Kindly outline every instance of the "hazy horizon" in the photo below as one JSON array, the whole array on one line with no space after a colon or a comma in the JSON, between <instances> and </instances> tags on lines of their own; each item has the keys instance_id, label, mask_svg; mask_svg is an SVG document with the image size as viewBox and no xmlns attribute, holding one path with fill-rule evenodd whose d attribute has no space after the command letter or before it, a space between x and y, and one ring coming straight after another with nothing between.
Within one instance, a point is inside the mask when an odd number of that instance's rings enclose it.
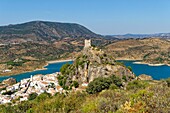
<instances>
[{"instance_id":1,"label":"hazy horizon","mask_svg":"<svg viewBox=\"0 0 170 113\"><path fill-rule=\"evenodd\" d=\"M145 34L166 33L170 33L170 9L169 4L170 6L170 1L168 0L138 0L107 0L109 1L89 0L84 1L74 0L71 1L67 0L52 0L48 1L44 0L31 0L27 1L19 0L14 1L10 0L6 0L4 1L0 1L0 26L12 24L18 24L38 20L43 21L47 21L73 23L77 23L82 25L86 27L92 31L98 34L107 35L131 34Z\"/></svg>"}]
</instances>

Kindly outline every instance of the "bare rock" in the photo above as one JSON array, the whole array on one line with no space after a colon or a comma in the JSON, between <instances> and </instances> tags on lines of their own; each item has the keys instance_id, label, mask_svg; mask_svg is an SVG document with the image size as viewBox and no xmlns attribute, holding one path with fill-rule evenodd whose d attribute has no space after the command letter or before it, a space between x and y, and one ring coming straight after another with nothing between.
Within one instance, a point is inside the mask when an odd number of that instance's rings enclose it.
<instances>
[{"instance_id":1,"label":"bare rock","mask_svg":"<svg viewBox=\"0 0 170 113\"><path fill-rule=\"evenodd\" d=\"M11 78L5 80L4 81L3 79L2 84L9 85L7 86L11 85L16 84L17 81L15 80L17 79Z\"/></svg>"},{"instance_id":2,"label":"bare rock","mask_svg":"<svg viewBox=\"0 0 170 113\"><path fill-rule=\"evenodd\" d=\"M153 78L152 77L148 75L143 74L141 75L140 75L136 78L139 80L153 80Z\"/></svg>"}]
</instances>

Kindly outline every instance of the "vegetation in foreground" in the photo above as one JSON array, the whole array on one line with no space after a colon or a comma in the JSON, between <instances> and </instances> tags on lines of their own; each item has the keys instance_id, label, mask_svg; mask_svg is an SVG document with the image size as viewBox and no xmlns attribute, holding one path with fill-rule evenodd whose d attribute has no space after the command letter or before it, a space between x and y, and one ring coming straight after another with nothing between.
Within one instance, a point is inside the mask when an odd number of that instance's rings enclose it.
<instances>
[{"instance_id":1,"label":"vegetation in foreground","mask_svg":"<svg viewBox=\"0 0 170 113\"><path fill-rule=\"evenodd\" d=\"M169 82L170 78L164 81L141 81L137 80L130 82L127 86L127 90L114 86L113 84L108 87L110 88L104 89L101 91L90 94L84 91L85 92L73 92L66 95L67 94L57 94L54 96L52 96L46 93L44 93L36 97L30 99L30 101L23 102L17 105L12 106L10 105L1 105L0 108L0 113L13 113L15 110L15 113L57 113L55 112L64 113L114 113L112 112L119 113L169 113L170 111L170 91ZM101 77L99 80L93 81L92 80L91 85L95 83L97 87L94 89L88 86L89 90L95 90L99 89L104 86L96 83L96 81L101 81Z\"/></svg>"}]
</instances>

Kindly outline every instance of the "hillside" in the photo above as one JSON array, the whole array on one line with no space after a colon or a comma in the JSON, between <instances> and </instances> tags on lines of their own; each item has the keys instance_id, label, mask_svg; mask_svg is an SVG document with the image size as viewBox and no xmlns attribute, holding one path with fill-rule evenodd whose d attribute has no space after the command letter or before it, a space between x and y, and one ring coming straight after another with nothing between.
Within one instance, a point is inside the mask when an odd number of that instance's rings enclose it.
<instances>
[{"instance_id":1,"label":"hillside","mask_svg":"<svg viewBox=\"0 0 170 113\"><path fill-rule=\"evenodd\" d=\"M40 42L53 42L57 40L61 40L61 39L69 37L74 38L82 38L80 37L89 38L99 38L103 36L101 36L96 34L91 31L85 27L81 25L72 23L62 23L56 22L38 21L31 21L33 22L28 22L26 23L13 25L3 26L0 27L0 42L7 43L16 43L29 41Z\"/></svg>"},{"instance_id":2,"label":"hillside","mask_svg":"<svg viewBox=\"0 0 170 113\"><path fill-rule=\"evenodd\" d=\"M82 44L77 42L78 43L74 44L70 43L73 41L68 42L60 41L58 45L57 43L51 44L45 44L29 42L22 43L18 44L10 45L6 45L0 46L0 69L0 75L10 75L22 73L28 71L32 71L36 69L41 69L45 64L46 66L46 61L55 60L65 58L69 58L66 56L70 53L75 52L75 53L79 51L83 48L83 42ZM11 70L11 72L5 72L4 74L3 70Z\"/></svg>"},{"instance_id":3,"label":"hillside","mask_svg":"<svg viewBox=\"0 0 170 113\"><path fill-rule=\"evenodd\" d=\"M147 63L157 64L161 63L170 64L170 58L169 60L170 50L170 41L162 39L156 38L151 38L147 39L130 39L126 40L118 41L109 45L105 47L105 49L109 54L114 56L116 59L129 60L142 60Z\"/></svg>"}]
</instances>

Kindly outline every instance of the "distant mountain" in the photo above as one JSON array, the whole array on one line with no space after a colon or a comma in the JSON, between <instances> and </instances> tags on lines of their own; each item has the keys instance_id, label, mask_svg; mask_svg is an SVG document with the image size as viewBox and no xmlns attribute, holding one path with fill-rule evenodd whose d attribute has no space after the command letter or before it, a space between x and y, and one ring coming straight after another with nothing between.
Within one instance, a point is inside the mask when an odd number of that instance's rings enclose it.
<instances>
[{"instance_id":1,"label":"distant mountain","mask_svg":"<svg viewBox=\"0 0 170 113\"><path fill-rule=\"evenodd\" d=\"M123 39L134 38L134 39L141 38L148 38L153 37L166 38L170 38L170 33L158 33L156 34L132 34L118 35L109 35L105 36L110 38L107 39L115 39L115 38L119 39Z\"/></svg>"},{"instance_id":2,"label":"distant mountain","mask_svg":"<svg viewBox=\"0 0 170 113\"><path fill-rule=\"evenodd\" d=\"M0 26L0 42L21 42L32 41L36 41L49 42L58 40L69 37L72 38L77 38L81 37L86 38L99 38L103 36L94 33L85 27L81 25L72 23L62 23L56 22L38 21L31 21L33 22L29 22L21 24L12 25L4 26Z\"/></svg>"}]
</instances>

